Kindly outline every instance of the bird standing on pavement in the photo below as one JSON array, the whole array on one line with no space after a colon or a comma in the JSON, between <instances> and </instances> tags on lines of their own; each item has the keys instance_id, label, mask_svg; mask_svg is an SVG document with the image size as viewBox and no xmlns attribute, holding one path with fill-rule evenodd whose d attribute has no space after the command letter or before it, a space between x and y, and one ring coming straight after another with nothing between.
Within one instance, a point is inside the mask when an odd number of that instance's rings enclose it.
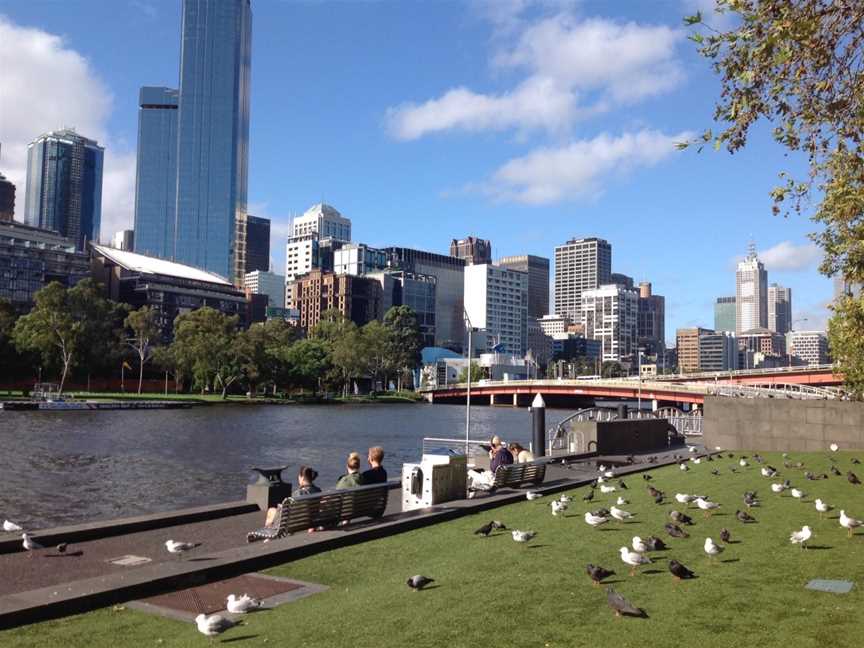
<instances>
[{"instance_id":1,"label":"bird standing on pavement","mask_svg":"<svg viewBox=\"0 0 864 648\"><path fill-rule=\"evenodd\" d=\"M201 543L184 542L171 540L170 539L165 542L165 546L168 552L178 556L178 559L182 558L183 554L201 546Z\"/></svg>"},{"instance_id":2,"label":"bird standing on pavement","mask_svg":"<svg viewBox=\"0 0 864 648\"><path fill-rule=\"evenodd\" d=\"M42 545L36 542L26 533L22 533L22 545L25 551L29 552L29 555L32 556L32 552L45 548Z\"/></svg>"},{"instance_id":3,"label":"bird standing on pavement","mask_svg":"<svg viewBox=\"0 0 864 648\"><path fill-rule=\"evenodd\" d=\"M14 533L23 532L23 527L7 519L4 519L2 527L3 531L9 533Z\"/></svg>"},{"instance_id":4,"label":"bird standing on pavement","mask_svg":"<svg viewBox=\"0 0 864 648\"><path fill-rule=\"evenodd\" d=\"M416 575L407 579L407 584L414 592L419 591L423 589L428 585L436 581L431 578L426 577L422 575Z\"/></svg>"}]
</instances>

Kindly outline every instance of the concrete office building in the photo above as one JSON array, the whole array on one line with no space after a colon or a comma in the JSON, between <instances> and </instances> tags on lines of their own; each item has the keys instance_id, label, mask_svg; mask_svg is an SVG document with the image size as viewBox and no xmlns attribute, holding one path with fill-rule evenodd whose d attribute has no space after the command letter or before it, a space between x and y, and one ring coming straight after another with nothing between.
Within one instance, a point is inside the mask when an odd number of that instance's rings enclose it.
<instances>
[{"instance_id":1,"label":"concrete office building","mask_svg":"<svg viewBox=\"0 0 864 648\"><path fill-rule=\"evenodd\" d=\"M555 271L554 290L555 314L565 316L573 322L580 322L582 317L582 297L583 291L597 288L611 283L611 261L612 253L611 246L606 240L595 238L584 238L582 239L573 239L555 248Z\"/></svg>"},{"instance_id":2,"label":"concrete office building","mask_svg":"<svg viewBox=\"0 0 864 648\"><path fill-rule=\"evenodd\" d=\"M823 365L831 362L827 336L824 331L791 331L786 334L787 352L794 362L809 365Z\"/></svg>"},{"instance_id":3,"label":"concrete office building","mask_svg":"<svg viewBox=\"0 0 864 648\"><path fill-rule=\"evenodd\" d=\"M762 327L753 329L746 331L737 336L738 342L739 350L763 354L767 356L772 356L781 357L786 355L786 339L785 335L776 333L766 328Z\"/></svg>"},{"instance_id":4,"label":"concrete office building","mask_svg":"<svg viewBox=\"0 0 864 648\"><path fill-rule=\"evenodd\" d=\"M134 251L134 230L121 230L116 232L112 238L111 247L125 251Z\"/></svg>"},{"instance_id":5,"label":"concrete office building","mask_svg":"<svg viewBox=\"0 0 864 648\"><path fill-rule=\"evenodd\" d=\"M421 275L395 270L386 270L364 274L365 277L379 282L382 287L382 314L386 314L389 309L394 306L408 306L414 311L420 330L423 347L435 347L436 323L436 295L437 281L436 277L429 275Z\"/></svg>"},{"instance_id":6,"label":"concrete office building","mask_svg":"<svg viewBox=\"0 0 864 648\"><path fill-rule=\"evenodd\" d=\"M527 349L527 320L528 280L527 273L497 267L491 264L467 265L464 270L464 290L465 310L471 325L476 328L485 330L487 338L487 350L491 351L495 348L502 352L519 356L524 355Z\"/></svg>"},{"instance_id":7,"label":"concrete office building","mask_svg":"<svg viewBox=\"0 0 864 648\"><path fill-rule=\"evenodd\" d=\"M567 333L571 324L570 320L566 317L558 315L546 315L538 320L538 324L546 335L550 336Z\"/></svg>"},{"instance_id":8,"label":"concrete office building","mask_svg":"<svg viewBox=\"0 0 864 648\"><path fill-rule=\"evenodd\" d=\"M648 355L655 355L662 354L665 347L665 297L653 293L651 282L640 282L638 289L639 293L637 320L637 344Z\"/></svg>"},{"instance_id":9,"label":"concrete office building","mask_svg":"<svg viewBox=\"0 0 864 648\"><path fill-rule=\"evenodd\" d=\"M109 298L136 308L146 305L152 306L158 313L157 322L161 330L162 341L166 343L173 339L174 320L178 316L206 306L230 316L237 316L239 326L244 329L248 323L248 304L245 294L223 277L201 269L170 261L104 246L91 244L91 272L96 282L102 285Z\"/></svg>"},{"instance_id":10,"label":"concrete office building","mask_svg":"<svg viewBox=\"0 0 864 648\"><path fill-rule=\"evenodd\" d=\"M436 278L436 334L435 346L462 352L466 337L466 326L464 318L464 271L466 267L465 261L455 257L402 247L387 247L383 249L389 256L389 268L419 275L430 275Z\"/></svg>"},{"instance_id":11,"label":"concrete office building","mask_svg":"<svg viewBox=\"0 0 864 648\"><path fill-rule=\"evenodd\" d=\"M528 316L538 319L549 314L549 296L550 262L547 258L531 255L520 255L501 258L496 264L496 266L528 273Z\"/></svg>"},{"instance_id":12,"label":"concrete office building","mask_svg":"<svg viewBox=\"0 0 864 648\"><path fill-rule=\"evenodd\" d=\"M702 333L698 339L699 365L698 371L707 372L715 372L733 370L737 368L738 356L738 346L734 334L727 332Z\"/></svg>"},{"instance_id":13,"label":"concrete office building","mask_svg":"<svg viewBox=\"0 0 864 648\"><path fill-rule=\"evenodd\" d=\"M492 248L491 241L470 236L464 239L452 239L450 246L450 256L464 260L466 265L479 264L492 264Z\"/></svg>"},{"instance_id":14,"label":"concrete office building","mask_svg":"<svg viewBox=\"0 0 864 648\"><path fill-rule=\"evenodd\" d=\"M633 289L635 284L634 283L634 279L631 277L622 273L611 273L609 283L619 285L629 289Z\"/></svg>"},{"instance_id":15,"label":"concrete office building","mask_svg":"<svg viewBox=\"0 0 864 648\"><path fill-rule=\"evenodd\" d=\"M734 333L736 330L736 297L732 296L730 297L721 297L717 298L714 306L714 330L719 333L722 332L729 332Z\"/></svg>"},{"instance_id":16,"label":"concrete office building","mask_svg":"<svg viewBox=\"0 0 864 648\"><path fill-rule=\"evenodd\" d=\"M286 279L289 283L299 276L308 273L314 268L329 270L332 268L322 267L320 252L323 241L328 240L339 243L328 247L333 254L344 243L351 241L351 221L329 205L320 203L313 206L292 222L291 234L286 247Z\"/></svg>"},{"instance_id":17,"label":"concrete office building","mask_svg":"<svg viewBox=\"0 0 864 648\"><path fill-rule=\"evenodd\" d=\"M0 221L0 298L9 301L15 310L22 313L29 311L34 306L34 294L50 282L58 282L64 286L71 287L81 280L90 276L89 254L77 250L75 241L51 231L32 227L16 221Z\"/></svg>"},{"instance_id":18,"label":"concrete office building","mask_svg":"<svg viewBox=\"0 0 864 648\"><path fill-rule=\"evenodd\" d=\"M676 332L676 342L677 364L679 373L695 373L700 371L700 338L704 335L713 335L714 331L697 327L692 328L679 328Z\"/></svg>"},{"instance_id":19,"label":"concrete office building","mask_svg":"<svg viewBox=\"0 0 864 648\"><path fill-rule=\"evenodd\" d=\"M637 350L637 317L639 292L616 284L606 284L598 288L583 291L581 297L581 320L584 327L586 338L600 341L602 345L602 361L620 361L634 358Z\"/></svg>"},{"instance_id":20,"label":"concrete office building","mask_svg":"<svg viewBox=\"0 0 864 648\"><path fill-rule=\"evenodd\" d=\"M351 244L343 244L339 249L334 251L333 262L333 271L337 274L361 275L382 270L388 267L389 259L387 252L381 249L373 248L363 243L353 243Z\"/></svg>"},{"instance_id":21,"label":"concrete office building","mask_svg":"<svg viewBox=\"0 0 864 648\"><path fill-rule=\"evenodd\" d=\"M139 95L138 134L134 227L139 253L166 259L174 259L175 251L176 203L177 167L177 121L179 102L179 90L165 87L141 87Z\"/></svg>"},{"instance_id":22,"label":"concrete office building","mask_svg":"<svg viewBox=\"0 0 864 648\"><path fill-rule=\"evenodd\" d=\"M585 358L596 363L599 375L599 365L602 354L602 340L588 339L583 336L570 333L552 335L553 358L555 361L562 360L575 360L581 358Z\"/></svg>"},{"instance_id":23,"label":"concrete office building","mask_svg":"<svg viewBox=\"0 0 864 648\"><path fill-rule=\"evenodd\" d=\"M51 230L74 241L79 251L86 251L88 242L100 240L104 148L95 141L81 136L71 128L45 133L28 145L27 176L27 186L25 197L24 223L33 227Z\"/></svg>"},{"instance_id":24,"label":"concrete office building","mask_svg":"<svg viewBox=\"0 0 864 648\"><path fill-rule=\"evenodd\" d=\"M179 94L177 133L177 197L174 259L235 280L235 236L237 216L247 212L252 34L252 14L250 0L183 0L182 5Z\"/></svg>"},{"instance_id":25,"label":"concrete office building","mask_svg":"<svg viewBox=\"0 0 864 648\"><path fill-rule=\"evenodd\" d=\"M767 275L764 266L757 257L755 245L751 243L748 256L745 260L738 263L736 274L736 334L759 328L767 328L768 322Z\"/></svg>"},{"instance_id":26,"label":"concrete office building","mask_svg":"<svg viewBox=\"0 0 864 648\"><path fill-rule=\"evenodd\" d=\"M235 254L234 259L235 267L234 272L235 284L242 288L247 274L258 270L269 271L270 243L270 220L242 213L238 213L236 218L235 225Z\"/></svg>"},{"instance_id":27,"label":"concrete office building","mask_svg":"<svg viewBox=\"0 0 864 648\"><path fill-rule=\"evenodd\" d=\"M16 186L1 173L0 171L0 222L8 222L14 220Z\"/></svg>"},{"instance_id":28,"label":"concrete office building","mask_svg":"<svg viewBox=\"0 0 864 648\"><path fill-rule=\"evenodd\" d=\"M537 319L528 315L526 322L527 349L526 354L530 352L535 362L541 367L545 367L552 358L553 352L553 341L551 337L545 334Z\"/></svg>"},{"instance_id":29,"label":"concrete office building","mask_svg":"<svg viewBox=\"0 0 864 648\"><path fill-rule=\"evenodd\" d=\"M792 329L792 306L791 289L780 286L773 282L768 288L767 299L768 321L767 329L780 334L785 334Z\"/></svg>"},{"instance_id":30,"label":"concrete office building","mask_svg":"<svg viewBox=\"0 0 864 648\"><path fill-rule=\"evenodd\" d=\"M253 294L261 294L268 296L268 302L267 306L284 307L286 297L285 282L284 276L262 270L255 270L245 275L244 282L244 286L246 290Z\"/></svg>"},{"instance_id":31,"label":"concrete office building","mask_svg":"<svg viewBox=\"0 0 864 648\"><path fill-rule=\"evenodd\" d=\"M299 310L299 325L308 331L317 325L325 311L335 309L348 319L360 326L383 316L383 291L381 283L371 278L348 275L338 275L316 268L290 283L288 289L287 308Z\"/></svg>"}]
</instances>

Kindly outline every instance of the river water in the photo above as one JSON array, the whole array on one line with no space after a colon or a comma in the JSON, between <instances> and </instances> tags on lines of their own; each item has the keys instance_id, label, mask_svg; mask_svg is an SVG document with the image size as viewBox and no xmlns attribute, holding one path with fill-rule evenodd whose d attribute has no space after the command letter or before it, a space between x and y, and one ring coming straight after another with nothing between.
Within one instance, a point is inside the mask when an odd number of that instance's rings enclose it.
<instances>
[{"instance_id":1,"label":"river water","mask_svg":"<svg viewBox=\"0 0 864 648\"><path fill-rule=\"evenodd\" d=\"M385 465L391 479L400 476L402 463L419 460L422 437L464 438L465 407L437 404L360 404L332 406L216 405L174 410L35 412L0 411L0 519L9 518L29 528L42 528L244 499L246 484L255 480L248 467L290 465L282 476L293 481L298 467L305 463L319 470L318 486L331 487L342 472L348 452L357 450L365 458L366 448L380 444L386 451ZM528 409L477 407L472 408L472 439L488 439L493 433L527 446L532 426ZM547 427L567 415L569 410L548 410Z\"/></svg>"}]
</instances>

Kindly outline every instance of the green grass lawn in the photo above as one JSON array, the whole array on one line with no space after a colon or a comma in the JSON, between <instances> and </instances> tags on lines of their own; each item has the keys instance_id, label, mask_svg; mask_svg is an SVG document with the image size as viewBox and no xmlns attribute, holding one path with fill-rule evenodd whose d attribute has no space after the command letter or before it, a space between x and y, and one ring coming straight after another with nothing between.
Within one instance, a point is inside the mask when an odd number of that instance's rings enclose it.
<instances>
[{"instance_id":1,"label":"green grass lawn","mask_svg":"<svg viewBox=\"0 0 864 648\"><path fill-rule=\"evenodd\" d=\"M723 506L710 520L695 508L689 511L695 522L689 539L671 539L662 531L668 511L683 505L655 505L640 475L627 477L626 509L636 514L635 522L592 529L583 522L585 488L572 492L574 500L565 519L551 517L547 497L533 502L522 502L440 525L311 557L273 569L273 574L329 585L327 592L247 617L246 626L233 629L221 637L245 645L378 647L383 646L634 646L733 646L839 647L861 645L864 633L862 581L864 576L864 530L850 540L835 518L843 506L850 514L864 518L864 486L851 486L844 474L851 467L864 478L864 469L850 464L851 453L834 455L844 475L821 481L805 481L802 470L781 470L781 475L810 493L805 502L773 494L755 463L745 470L729 459L693 465L687 474L673 467L652 471L654 485L673 497L676 492L707 494ZM0 646L12 648L27 646L206 646L209 642L190 625L116 608L0 633ZM630 601L646 610L649 619L615 618L606 603L604 589L593 587L583 570L589 561L617 571L609 582ZM631 578L617 551L634 537L653 534L660 536L671 549L650 554L656 561ZM529 545L514 544L508 531L485 539L471 533L491 518L501 520L511 528L534 529L538 535ZM837 595L803 589L811 578L848 579L856 582L851 594ZM744 525L734 518L745 490L758 490L763 506L752 511L759 523ZM710 564L702 549L706 536L718 541L721 527L729 528L733 540L716 564ZM809 551L790 545L788 535L806 523L815 530ZM699 575L692 581L674 582L666 564L673 556ZM405 579L418 572L437 579L433 587L421 593L409 592ZM827 472L830 464L826 454L794 454L813 472ZM818 496L837 508L821 522L812 502ZM611 506L617 494L599 496L590 507ZM782 468L782 458L775 453L764 453L769 463ZM715 467L721 471L720 477L709 474Z\"/></svg>"}]
</instances>

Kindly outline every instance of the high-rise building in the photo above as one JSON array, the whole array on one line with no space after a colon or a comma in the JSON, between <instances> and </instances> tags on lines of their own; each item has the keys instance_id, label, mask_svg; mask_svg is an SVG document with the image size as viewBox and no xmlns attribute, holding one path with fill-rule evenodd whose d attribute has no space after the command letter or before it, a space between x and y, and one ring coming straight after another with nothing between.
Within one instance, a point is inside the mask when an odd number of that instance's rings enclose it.
<instances>
[{"instance_id":1,"label":"high-rise building","mask_svg":"<svg viewBox=\"0 0 864 648\"><path fill-rule=\"evenodd\" d=\"M177 140L178 90L165 87L141 87L139 94L138 139L136 177L135 212L135 230L137 247L140 253L170 260L174 255L177 173Z\"/></svg>"},{"instance_id":2,"label":"high-rise building","mask_svg":"<svg viewBox=\"0 0 864 648\"><path fill-rule=\"evenodd\" d=\"M400 271L386 270L365 274L364 277L378 281L381 285L383 292L382 313L386 314L389 309L394 306L408 306L413 310L421 333L423 347L430 347L435 346L436 312L436 277L429 275L421 275Z\"/></svg>"},{"instance_id":3,"label":"high-rise building","mask_svg":"<svg viewBox=\"0 0 864 648\"><path fill-rule=\"evenodd\" d=\"M768 288L767 298L768 320L767 328L777 333L785 334L792 329L792 312L791 289L780 286L773 282Z\"/></svg>"},{"instance_id":4,"label":"high-rise building","mask_svg":"<svg viewBox=\"0 0 864 648\"><path fill-rule=\"evenodd\" d=\"M581 296L582 321L586 338L600 341L602 345L602 361L621 361L635 357L637 349L637 320L639 293L619 284L606 284L594 289L584 290Z\"/></svg>"},{"instance_id":5,"label":"high-rise building","mask_svg":"<svg viewBox=\"0 0 864 648\"><path fill-rule=\"evenodd\" d=\"M9 301L17 311L26 312L33 307L35 293L49 283L58 282L67 287L71 287L81 280L90 276L90 263L88 253L76 249L75 242L52 231L31 227L17 221L0 221L0 298Z\"/></svg>"},{"instance_id":6,"label":"high-rise building","mask_svg":"<svg viewBox=\"0 0 864 648\"><path fill-rule=\"evenodd\" d=\"M495 349L518 356L523 356L527 349L527 321L528 275L524 272L500 268L490 264L475 264L464 267L464 296L465 310L472 327L485 330L488 351Z\"/></svg>"},{"instance_id":7,"label":"high-rise building","mask_svg":"<svg viewBox=\"0 0 864 648\"><path fill-rule=\"evenodd\" d=\"M319 247L327 239L340 243L351 242L351 221L329 205L320 203L313 206L293 221L291 232L286 248L286 279L290 282L299 276L309 272L314 268L330 270L319 261ZM341 246L337 245L331 247L331 253Z\"/></svg>"},{"instance_id":8,"label":"high-rise building","mask_svg":"<svg viewBox=\"0 0 864 648\"><path fill-rule=\"evenodd\" d=\"M270 251L270 219L239 213L235 225L235 284L243 288L246 275L257 270L269 271Z\"/></svg>"},{"instance_id":9,"label":"high-rise building","mask_svg":"<svg viewBox=\"0 0 864 648\"><path fill-rule=\"evenodd\" d=\"M16 189L15 184L10 181L0 172L0 222L6 221L6 222L14 220L15 197Z\"/></svg>"},{"instance_id":10,"label":"high-rise building","mask_svg":"<svg viewBox=\"0 0 864 648\"><path fill-rule=\"evenodd\" d=\"M662 353L665 348L665 297L653 294L651 282L639 282L639 295L637 319L637 335L639 347L649 355L656 355Z\"/></svg>"},{"instance_id":11,"label":"high-rise building","mask_svg":"<svg viewBox=\"0 0 864 648\"><path fill-rule=\"evenodd\" d=\"M547 258L531 255L508 256L499 260L496 265L501 267L528 273L528 316L539 319L549 314L549 284L550 262Z\"/></svg>"},{"instance_id":12,"label":"high-rise building","mask_svg":"<svg viewBox=\"0 0 864 648\"><path fill-rule=\"evenodd\" d=\"M470 236L464 239L452 239L450 246L450 256L464 260L467 265L478 264L492 264L492 248L491 241Z\"/></svg>"},{"instance_id":13,"label":"high-rise building","mask_svg":"<svg viewBox=\"0 0 864 648\"><path fill-rule=\"evenodd\" d=\"M430 275L436 277L436 346L442 347L461 352L465 341L464 300L464 273L466 266L465 261L455 257L402 247L385 247L385 251L389 256L389 264L391 268L419 275Z\"/></svg>"},{"instance_id":14,"label":"high-rise building","mask_svg":"<svg viewBox=\"0 0 864 648\"><path fill-rule=\"evenodd\" d=\"M787 353L796 361L807 365L828 364L830 360L828 341L824 331L791 331L786 334Z\"/></svg>"},{"instance_id":15,"label":"high-rise building","mask_svg":"<svg viewBox=\"0 0 864 648\"><path fill-rule=\"evenodd\" d=\"M736 330L736 297L733 296L729 297L721 297L717 298L714 306L714 330L719 333L726 332L734 333Z\"/></svg>"},{"instance_id":16,"label":"high-rise building","mask_svg":"<svg viewBox=\"0 0 864 648\"><path fill-rule=\"evenodd\" d=\"M736 274L736 335L755 328L766 328L768 323L767 276L764 266L757 256L755 246L751 243L747 259L738 263Z\"/></svg>"},{"instance_id":17,"label":"high-rise building","mask_svg":"<svg viewBox=\"0 0 864 648\"><path fill-rule=\"evenodd\" d=\"M538 324L546 336L553 336L557 334L564 334L568 332L568 328L570 325L570 320L564 316L556 315L546 315L538 320Z\"/></svg>"},{"instance_id":18,"label":"high-rise building","mask_svg":"<svg viewBox=\"0 0 864 648\"><path fill-rule=\"evenodd\" d=\"M121 230L116 232L112 238L111 247L125 251L134 251L134 230Z\"/></svg>"},{"instance_id":19,"label":"high-rise building","mask_svg":"<svg viewBox=\"0 0 864 648\"><path fill-rule=\"evenodd\" d=\"M361 243L343 244L339 249L334 251L333 270L336 274L344 274L361 275L387 268L389 258L387 252Z\"/></svg>"},{"instance_id":20,"label":"high-rise building","mask_svg":"<svg viewBox=\"0 0 864 648\"><path fill-rule=\"evenodd\" d=\"M34 227L52 230L73 240L78 250L85 250L88 242L98 242L100 231L104 148L95 141L82 136L70 128L43 134L28 145L27 177L24 222Z\"/></svg>"},{"instance_id":21,"label":"high-rise building","mask_svg":"<svg viewBox=\"0 0 864 648\"><path fill-rule=\"evenodd\" d=\"M582 291L593 289L611 283L611 261L612 253L611 246L606 240L595 238L582 239L573 239L555 248L555 271L554 290L555 314L568 317L571 321L580 322L582 317Z\"/></svg>"},{"instance_id":22,"label":"high-rise building","mask_svg":"<svg viewBox=\"0 0 864 648\"><path fill-rule=\"evenodd\" d=\"M350 275L338 275L316 268L298 278L289 285L287 308L299 310L299 324L308 331L319 323L322 313L328 310L337 310L345 317L360 326L383 316L383 290L380 282L370 278Z\"/></svg>"},{"instance_id":23,"label":"high-rise building","mask_svg":"<svg viewBox=\"0 0 864 648\"><path fill-rule=\"evenodd\" d=\"M250 112L251 28L252 18L250 0L183 0L178 121L176 231L173 259L231 278L235 269L234 254L235 223L238 215L247 212L247 190Z\"/></svg>"},{"instance_id":24,"label":"high-rise building","mask_svg":"<svg viewBox=\"0 0 864 648\"><path fill-rule=\"evenodd\" d=\"M679 328L676 332L676 341L677 363L679 373L694 373L700 371L700 337L708 335L713 335L715 332L709 329L695 327L693 328Z\"/></svg>"},{"instance_id":25,"label":"high-rise building","mask_svg":"<svg viewBox=\"0 0 864 648\"><path fill-rule=\"evenodd\" d=\"M268 305L284 308L285 304L286 290L285 280L284 276L273 273L263 270L255 270L246 274L244 280L244 287L253 294L266 295L269 301Z\"/></svg>"},{"instance_id":26,"label":"high-rise building","mask_svg":"<svg viewBox=\"0 0 864 648\"><path fill-rule=\"evenodd\" d=\"M699 371L706 372L728 371L737 368L738 356L738 347L734 334L726 332L701 333L698 338Z\"/></svg>"},{"instance_id":27,"label":"high-rise building","mask_svg":"<svg viewBox=\"0 0 864 648\"><path fill-rule=\"evenodd\" d=\"M631 276L621 273L611 273L609 283L619 285L629 289L634 289L634 280Z\"/></svg>"},{"instance_id":28,"label":"high-rise building","mask_svg":"<svg viewBox=\"0 0 864 648\"><path fill-rule=\"evenodd\" d=\"M539 323L538 319L529 315L527 318L526 331L526 336L527 344L526 355L530 352L534 360L538 366L543 367L547 365L552 358L553 354L553 338L545 334Z\"/></svg>"}]
</instances>

